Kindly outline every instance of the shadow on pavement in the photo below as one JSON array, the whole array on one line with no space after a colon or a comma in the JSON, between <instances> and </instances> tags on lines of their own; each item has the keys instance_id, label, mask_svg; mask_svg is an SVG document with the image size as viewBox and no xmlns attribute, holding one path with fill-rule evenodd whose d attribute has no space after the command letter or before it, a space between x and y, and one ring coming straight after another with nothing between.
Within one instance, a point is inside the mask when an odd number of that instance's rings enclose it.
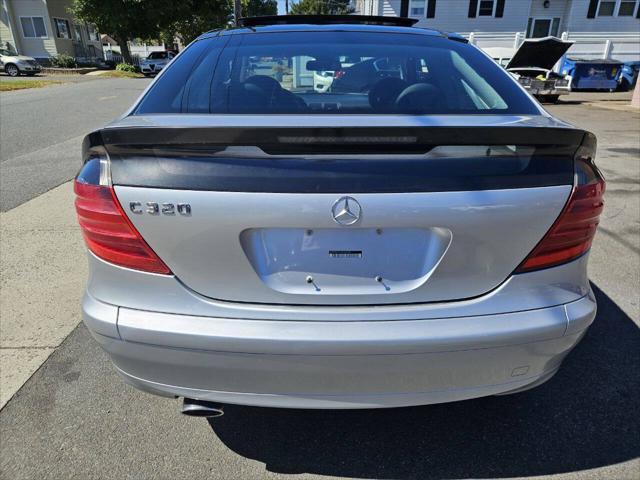
<instances>
[{"instance_id":1,"label":"shadow on pavement","mask_svg":"<svg viewBox=\"0 0 640 480\"><path fill-rule=\"evenodd\" d=\"M560 98L556 104L557 105L580 105L584 103L590 101L588 100L567 100Z\"/></svg>"},{"instance_id":2,"label":"shadow on pavement","mask_svg":"<svg viewBox=\"0 0 640 480\"><path fill-rule=\"evenodd\" d=\"M269 471L283 473L303 473L368 478L476 478L544 475L595 468L634 459L640 456L640 404L640 328L593 284L599 307L597 319L579 346L569 355L559 373L547 383L530 391L511 396L493 397L448 404L386 410L338 411L291 410L228 406L224 417L210 421L211 427L222 442L238 454L264 463Z\"/></svg>"}]
</instances>

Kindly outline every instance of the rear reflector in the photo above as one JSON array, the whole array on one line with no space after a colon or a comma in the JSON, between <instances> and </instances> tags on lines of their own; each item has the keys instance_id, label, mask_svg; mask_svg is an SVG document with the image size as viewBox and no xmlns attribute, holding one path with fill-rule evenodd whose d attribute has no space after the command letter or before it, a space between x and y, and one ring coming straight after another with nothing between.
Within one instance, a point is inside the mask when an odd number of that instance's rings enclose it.
<instances>
[{"instance_id":1,"label":"rear reflector","mask_svg":"<svg viewBox=\"0 0 640 480\"><path fill-rule=\"evenodd\" d=\"M97 185L79 182L76 178L74 189L76 196L75 205L79 223L86 243L90 251L100 258L117 265L128 268L161 274L171 274L170 270L145 242L122 210L111 186Z\"/></svg>"},{"instance_id":2,"label":"rear reflector","mask_svg":"<svg viewBox=\"0 0 640 480\"><path fill-rule=\"evenodd\" d=\"M575 159L576 182L569 198L562 212L554 224L542 240L517 269L515 273L521 273L554 266L574 260L590 249L599 222L599 218L604 206L605 181L601 174L592 162L595 155L595 139L591 134L587 134L585 140L579 149Z\"/></svg>"}]
</instances>

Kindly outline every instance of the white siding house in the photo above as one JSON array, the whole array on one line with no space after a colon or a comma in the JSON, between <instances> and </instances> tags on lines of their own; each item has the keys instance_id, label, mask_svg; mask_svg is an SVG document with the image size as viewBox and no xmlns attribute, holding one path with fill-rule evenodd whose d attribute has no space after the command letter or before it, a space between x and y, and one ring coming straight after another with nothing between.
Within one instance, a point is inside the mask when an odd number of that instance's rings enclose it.
<instances>
[{"instance_id":1,"label":"white siding house","mask_svg":"<svg viewBox=\"0 0 640 480\"><path fill-rule=\"evenodd\" d=\"M640 0L360 0L355 2L356 13L366 15L407 16L419 19L417 26L460 33L481 48L494 47L516 47L527 37L559 36L575 42L568 55L586 58L611 58L624 61L640 59Z\"/></svg>"},{"instance_id":2,"label":"white siding house","mask_svg":"<svg viewBox=\"0 0 640 480\"><path fill-rule=\"evenodd\" d=\"M76 19L70 14L69 9L72 5L72 0L0 0L0 46L37 59L40 63L47 64L52 56L59 54L66 54L73 57L78 61L94 62L103 59L102 48L98 31L94 26Z\"/></svg>"},{"instance_id":3,"label":"white siding house","mask_svg":"<svg viewBox=\"0 0 640 480\"><path fill-rule=\"evenodd\" d=\"M8 22L3 29L10 30L13 34L11 38L1 38L3 49L8 43L19 53L38 58L49 57L57 53L49 15L45 3L38 0L11 1L2 0L4 10L7 14L2 23Z\"/></svg>"},{"instance_id":4,"label":"white siding house","mask_svg":"<svg viewBox=\"0 0 640 480\"><path fill-rule=\"evenodd\" d=\"M621 0L609 2L600 1L594 18L587 18L590 2L573 0L570 4L570 9L565 30L569 39L578 42L569 53L573 54L575 50L582 56L589 58L598 58L602 57L623 60L640 60L640 0L632 1ZM605 15L603 11L603 4L614 4L613 15ZM634 12L633 14L620 15L622 7L627 11L622 13ZM612 7L605 5L607 9ZM604 43L604 53L602 47Z\"/></svg>"}]
</instances>

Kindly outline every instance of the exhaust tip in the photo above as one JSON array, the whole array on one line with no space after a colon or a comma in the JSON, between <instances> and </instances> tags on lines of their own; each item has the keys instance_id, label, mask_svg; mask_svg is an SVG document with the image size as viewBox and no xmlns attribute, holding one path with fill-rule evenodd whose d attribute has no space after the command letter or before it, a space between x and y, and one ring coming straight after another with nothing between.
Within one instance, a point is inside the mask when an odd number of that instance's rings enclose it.
<instances>
[{"instance_id":1,"label":"exhaust tip","mask_svg":"<svg viewBox=\"0 0 640 480\"><path fill-rule=\"evenodd\" d=\"M181 410L181 413L187 416L195 417L214 418L221 417L224 413L223 406L212 402L201 400L186 398L184 398Z\"/></svg>"}]
</instances>

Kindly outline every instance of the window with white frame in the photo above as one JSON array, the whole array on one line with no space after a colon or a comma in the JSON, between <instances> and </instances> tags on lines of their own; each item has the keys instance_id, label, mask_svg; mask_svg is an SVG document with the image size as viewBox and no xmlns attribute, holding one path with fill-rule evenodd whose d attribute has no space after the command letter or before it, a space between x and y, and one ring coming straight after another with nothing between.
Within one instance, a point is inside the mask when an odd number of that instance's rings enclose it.
<instances>
[{"instance_id":1,"label":"window with white frame","mask_svg":"<svg viewBox=\"0 0 640 480\"><path fill-rule=\"evenodd\" d=\"M598 16L613 16L615 10L616 2L615 0L610 0L606 1L600 1L598 9Z\"/></svg>"},{"instance_id":2,"label":"window with white frame","mask_svg":"<svg viewBox=\"0 0 640 480\"><path fill-rule=\"evenodd\" d=\"M47 38L47 32L45 24L43 17L20 17L20 20L22 28L23 38Z\"/></svg>"},{"instance_id":3,"label":"window with white frame","mask_svg":"<svg viewBox=\"0 0 640 480\"><path fill-rule=\"evenodd\" d=\"M65 19L57 18L53 18L54 23L56 30L56 35L58 38L71 39L71 31L69 21Z\"/></svg>"},{"instance_id":4,"label":"window with white frame","mask_svg":"<svg viewBox=\"0 0 640 480\"><path fill-rule=\"evenodd\" d=\"M553 36L557 37L559 33L560 17L548 18L535 18L531 17L528 20L526 35L527 38L540 38L549 36Z\"/></svg>"},{"instance_id":5,"label":"window with white frame","mask_svg":"<svg viewBox=\"0 0 640 480\"><path fill-rule=\"evenodd\" d=\"M410 6L409 10L410 16L419 16L421 17L425 15L425 0L411 0L410 2Z\"/></svg>"},{"instance_id":6,"label":"window with white frame","mask_svg":"<svg viewBox=\"0 0 640 480\"><path fill-rule=\"evenodd\" d=\"M478 3L477 17L484 16L494 16L495 12L495 4L496 4L495 0L480 0Z\"/></svg>"},{"instance_id":7,"label":"window with white frame","mask_svg":"<svg viewBox=\"0 0 640 480\"><path fill-rule=\"evenodd\" d=\"M621 0L618 9L618 16L632 16L636 14L636 10L638 2L637 0Z\"/></svg>"},{"instance_id":8,"label":"window with white frame","mask_svg":"<svg viewBox=\"0 0 640 480\"><path fill-rule=\"evenodd\" d=\"M598 6L597 15L602 17L613 16L633 16L636 12L636 8L638 8L638 0L600 0Z\"/></svg>"}]
</instances>

